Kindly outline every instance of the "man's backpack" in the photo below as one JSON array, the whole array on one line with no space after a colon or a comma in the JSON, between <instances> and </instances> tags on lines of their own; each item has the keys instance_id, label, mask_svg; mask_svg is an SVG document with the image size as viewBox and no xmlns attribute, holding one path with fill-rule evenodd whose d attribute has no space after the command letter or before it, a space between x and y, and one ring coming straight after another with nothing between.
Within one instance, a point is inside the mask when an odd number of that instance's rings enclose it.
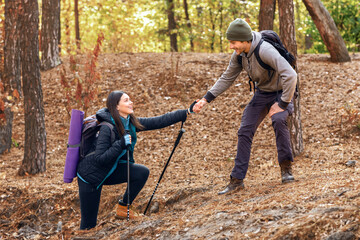
<instances>
[{"instance_id":1,"label":"man's backpack","mask_svg":"<svg viewBox=\"0 0 360 240\"><path fill-rule=\"evenodd\" d=\"M99 123L96 118L96 115L92 115L83 120L83 124L81 140L80 149L80 159L84 158L91 155L95 153L96 145L99 132L101 125L105 125L109 127L111 131L111 143L113 143L115 139L115 134L113 131L114 126L110 123L105 121Z\"/></svg>"},{"instance_id":2,"label":"man's backpack","mask_svg":"<svg viewBox=\"0 0 360 240\"><path fill-rule=\"evenodd\" d=\"M288 63L294 68L296 63L295 58L285 47L281 41L280 38L277 33L271 30L262 30L264 31L260 31L262 37L260 41L254 50L254 53L256 58L258 62L264 69L268 70L268 75L270 79L272 76L272 71L274 71L274 69L273 68L262 61L259 55L259 52L261 44L265 41L271 44L279 52L281 56L285 58ZM242 65L242 58L239 54L238 58L238 62ZM250 77L249 83L250 85L250 92L251 90L251 83L252 79Z\"/></svg>"}]
</instances>

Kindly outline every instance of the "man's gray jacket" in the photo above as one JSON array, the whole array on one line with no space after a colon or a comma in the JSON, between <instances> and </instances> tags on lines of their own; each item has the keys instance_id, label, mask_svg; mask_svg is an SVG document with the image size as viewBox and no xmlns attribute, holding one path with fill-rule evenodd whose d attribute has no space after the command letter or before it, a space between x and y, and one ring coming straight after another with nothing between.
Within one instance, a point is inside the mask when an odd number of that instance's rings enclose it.
<instances>
[{"instance_id":1,"label":"man's gray jacket","mask_svg":"<svg viewBox=\"0 0 360 240\"><path fill-rule=\"evenodd\" d=\"M259 56L264 63L272 67L276 71L272 71L271 78L269 76L268 70L263 68L258 62L254 53L255 48L259 43L262 35L258 32L252 31L253 37L250 50L248 53L241 53L242 59L242 64L238 62L236 50L232 55L228 66L226 70L217 81L212 88L208 91L204 97L209 102L210 102L230 87L243 69L248 73L251 78L255 83L256 87L261 90L267 92L274 92L282 90L283 92L279 106L284 109L285 109L292 99L296 88L297 80L297 75L295 71L291 66L270 43L263 41L259 50Z\"/></svg>"}]
</instances>

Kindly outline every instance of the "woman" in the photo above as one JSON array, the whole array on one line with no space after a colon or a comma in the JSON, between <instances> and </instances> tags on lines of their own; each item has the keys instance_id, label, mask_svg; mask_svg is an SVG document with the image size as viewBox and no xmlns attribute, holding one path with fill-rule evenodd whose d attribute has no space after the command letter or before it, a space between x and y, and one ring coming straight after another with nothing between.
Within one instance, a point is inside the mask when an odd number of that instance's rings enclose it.
<instances>
[{"instance_id":1,"label":"woman","mask_svg":"<svg viewBox=\"0 0 360 240\"><path fill-rule=\"evenodd\" d=\"M87 156L81 160L78 166L78 179L81 213L81 224L80 229L89 229L96 226L97 217L102 187L104 185L112 185L127 182L127 158L126 149L128 146L130 159L130 199L126 199L128 195L126 191L117 206L116 216L123 219L127 217L127 203L131 204L146 183L149 173L149 169L142 165L134 163L133 155L134 147L137 141L136 132L163 128L181 121L185 121L188 114L192 113L192 106L187 110L179 110L156 117L146 118L136 118L133 109L133 104L127 94L121 91L113 91L108 95L106 107L97 112L96 117L99 122L105 121L113 125L113 129L103 124L100 128L95 150L95 154ZM134 219L139 216L130 210L130 218ZM111 136L113 130L114 131L115 139L112 143Z\"/></svg>"}]
</instances>

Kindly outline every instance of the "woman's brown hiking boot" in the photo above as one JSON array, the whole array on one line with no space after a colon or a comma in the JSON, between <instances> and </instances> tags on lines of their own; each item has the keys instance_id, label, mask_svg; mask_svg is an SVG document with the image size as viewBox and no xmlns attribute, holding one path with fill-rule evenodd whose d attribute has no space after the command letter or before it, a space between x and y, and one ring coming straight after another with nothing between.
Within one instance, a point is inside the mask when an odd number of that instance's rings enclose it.
<instances>
[{"instance_id":1,"label":"woman's brown hiking boot","mask_svg":"<svg viewBox=\"0 0 360 240\"><path fill-rule=\"evenodd\" d=\"M219 192L218 195L220 195L235 191L235 190L244 189L244 186L243 179L239 179L232 177L230 177L230 182L223 191Z\"/></svg>"},{"instance_id":2,"label":"woman's brown hiking boot","mask_svg":"<svg viewBox=\"0 0 360 240\"><path fill-rule=\"evenodd\" d=\"M294 178L292 174L292 162L288 160L285 161L281 163L280 162L281 172L282 182L285 183L294 181Z\"/></svg>"},{"instance_id":3,"label":"woman's brown hiking boot","mask_svg":"<svg viewBox=\"0 0 360 240\"><path fill-rule=\"evenodd\" d=\"M120 204L117 204L116 215L115 217L121 219L127 219L127 206L124 206ZM135 212L130 209L129 210L129 219L137 220L138 219L142 216L141 215Z\"/></svg>"}]
</instances>

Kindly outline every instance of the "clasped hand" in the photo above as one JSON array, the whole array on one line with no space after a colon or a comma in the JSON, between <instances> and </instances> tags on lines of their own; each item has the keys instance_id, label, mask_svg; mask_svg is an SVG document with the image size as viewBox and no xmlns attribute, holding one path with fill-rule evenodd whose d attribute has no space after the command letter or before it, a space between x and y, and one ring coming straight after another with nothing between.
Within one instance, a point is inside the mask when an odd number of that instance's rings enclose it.
<instances>
[{"instance_id":1,"label":"clasped hand","mask_svg":"<svg viewBox=\"0 0 360 240\"><path fill-rule=\"evenodd\" d=\"M193 108L193 110L195 113L199 113L203 107L207 104L207 100L204 98L200 99L202 100L197 99L194 103L196 103Z\"/></svg>"}]
</instances>

